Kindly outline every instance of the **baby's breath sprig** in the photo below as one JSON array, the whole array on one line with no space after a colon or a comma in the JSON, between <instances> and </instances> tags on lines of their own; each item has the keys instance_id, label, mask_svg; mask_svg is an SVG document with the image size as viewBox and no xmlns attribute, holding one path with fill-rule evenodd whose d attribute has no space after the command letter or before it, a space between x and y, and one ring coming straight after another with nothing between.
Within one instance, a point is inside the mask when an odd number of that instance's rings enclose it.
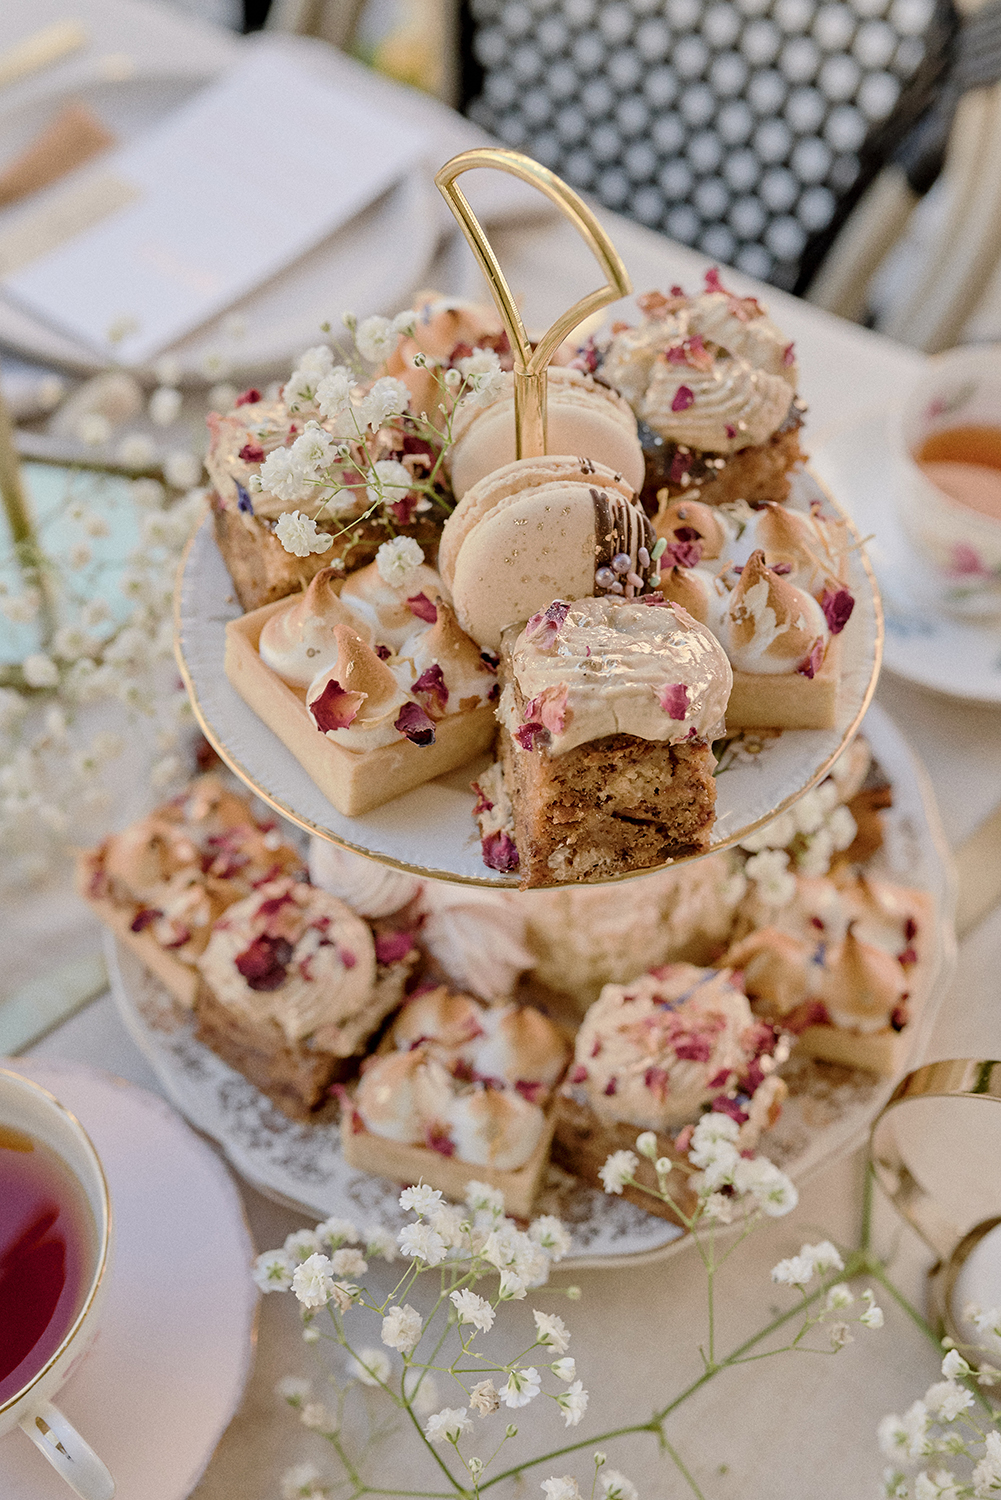
<instances>
[{"instance_id":1,"label":"baby's breath sprig","mask_svg":"<svg viewBox=\"0 0 1001 1500\"><path fill-rule=\"evenodd\" d=\"M489 1344L505 1304L539 1293L572 1242L558 1218L543 1215L523 1230L504 1216L502 1194L482 1183L470 1182L463 1206L453 1206L424 1183L404 1190L399 1205L414 1217L393 1237L374 1229L362 1234L346 1220L334 1219L290 1236L283 1247L259 1257L254 1275L264 1291L291 1290L301 1305L305 1340L340 1347L345 1358L341 1375L329 1378L336 1395L333 1409L313 1396L312 1384L292 1377L279 1390L306 1426L327 1437L341 1465L338 1483L350 1500L384 1492L365 1478L343 1439L345 1403L358 1386L378 1391L402 1416L451 1489L406 1491L415 1500L478 1500L495 1485L533 1470L560 1469L563 1459L595 1444L590 1500L640 1500L633 1481L609 1466L602 1444L641 1432L655 1436L693 1495L706 1498L664 1429L669 1416L709 1380L725 1369L786 1353L834 1354L853 1341L852 1326L879 1328L884 1318L869 1289L858 1298L837 1274L853 1275L862 1261L846 1261L830 1240L808 1245L773 1268L772 1281L796 1289L802 1301L727 1355L716 1351L714 1279L717 1270L762 1219L787 1214L797 1203L794 1184L766 1158L741 1155L736 1144L736 1123L713 1111L687 1134L687 1152L677 1160L659 1156L656 1134L642 1131L633 1150L616 1151L600 1172L608 1193L636 1187L668 1204L690 1233L707 1270L709 1334L700 1377L644 1421L568 1444L497 1470L497 1460L519 1429L509 1420L500 1431L497 1416L531 1406L540 1398L553 1402L568 1429L578 1427L591 1402L570 1349L572 1332L560 1315L533 1306L534 1339L516 1355L502 1362ZM364 1284L369 1258L406 1261L390 1292L380 1296ZM576 1476L552 1471L540 1486L547 1500L585 1500ZM799 1330L780 1348L759 1349L762 1342L798 1316ZM365 1345L355 1329L365 1314L379 1321L379 1345ZM636 1180L641 1155L653 1162L656 1190ZM725 1250L716 1242L720 1224L739 1223L740 1232ZM310 1471L304 1495L329 1493L318 1473ZM807 1336L822 1326L828 1338L822 1348ZM685 1179L685 1192L669 1193L676 1175ZM820 1290L806 1290L819 1275Z\"/></svg>"},{"instance_id":2,"label":"baby's breath sprig","mask_svg":"<svg viewBox=\"0 0 1001 1500\"><path fill-rule=\"evenodd\" d=\"M338 538L378 514L391 536L417 513L451 509L443 479L444 458L452 443L454 414L460 400L487 402L495 397L501 378L500 358L490 349L477 349L447 366L416 353L413 365L430 373L440 396L435 415L411 411L411 393L404 381L391 374L365 375L361 360L384 367L402 339L413 335L416 314L410 310L393 320L373 316L359 323L348 315L344 319L355 344L350 353L324 344L306 350L285 385L282 397L290 414L306 417L304 431L289 445L273 449L249 484L252 492L268 491L285 502L305 505L307 510L282 513L274 530L284 549L300 556L327 551ZM339 531L319 530L320 520L344 520Z\"/></svg>"}]
</instances>

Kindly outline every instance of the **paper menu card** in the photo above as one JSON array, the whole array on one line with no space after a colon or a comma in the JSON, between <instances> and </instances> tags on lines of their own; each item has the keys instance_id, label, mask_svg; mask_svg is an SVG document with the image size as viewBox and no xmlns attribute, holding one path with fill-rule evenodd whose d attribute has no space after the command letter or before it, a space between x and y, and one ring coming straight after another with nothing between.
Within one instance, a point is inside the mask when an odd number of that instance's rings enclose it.
<instances>
[{"instance_id":1,"label":"paper menu card","mask_svg":"<svg viewBox=\"0 0 1001 1500\"><path fill-rule=\"evenodd\" d=\"M90 174L95 186L113 181L122 185L110 212L12 272L0 283L5 294L48 322L82 340L103 356L131 365L142 364L286 266L346 222L414 167L428 137L361 99L324 84L292 56L260 50L252 53L141 140L107 157ZM63 192L86 192L86 183L75 179ZM331 287L331 313L336 312L336 287ZM401 248L406 242L406 225L400 225Z\"/></svg>"}]
</instances>

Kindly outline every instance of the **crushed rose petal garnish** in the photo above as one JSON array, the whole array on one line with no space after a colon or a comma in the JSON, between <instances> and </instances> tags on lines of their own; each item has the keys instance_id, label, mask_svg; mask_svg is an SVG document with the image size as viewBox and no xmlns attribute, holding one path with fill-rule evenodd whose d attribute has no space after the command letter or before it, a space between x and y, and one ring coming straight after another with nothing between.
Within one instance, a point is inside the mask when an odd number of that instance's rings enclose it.
<instances>
[{"instance_id":1,"label":"crushed rose petal garnish","mask_svg":"<svg viewBox=\"0 0 1001 1500\"><path fill-rule=\"evenodd\" d=\"M409 740L418 746L425 747L435 742L435 732L434 723L423 709L416 703L406 703L394 723L394 727Z\"/></svg>"},{"instance_id":2,"label":"crushed rose petal garnish","mask_svg":"<svg viewBox=\"0 0 1001 1500\"><path fill-rule=\"evenodd\" d=\"M489 867L503 873L508 873L517 869L519 864L518 852L514 842L504 829L484 835L481 842L483 862Z\"/></svg>"},{"instance_id":3,"label":"crushed rose petal garnish","mask_svg":"<svg viewBox=\"0 0 1001 1500\"><path fill-rule=\"evenodd\" d=\"M851 615L854 607L854 597L845 587L835 590L826 588L819 602L832 635L837 635L843 630Z\"/></svg>"},{"instance_id":4,"label":"crushed rose petal garnish","mask_svg":"<svg viewBox=\"0 0 1001 1500\"><path fill-rule=\"evenodd\" d=\"M693 391L686 385L680 385L677 390L671 402L671 411L677 413L687 410L694 404L695 398Z\"/></svg>"},{"instance_id":5,"label":"crushed rose petal garnish","mask_svg":"<svg viewBox=\"0 0 1001 1500\"><path fill-rule=\"evenodd\" d=\"M416 695L421 695L433 700L439 709L444 712L448 703L449 693L440 664L434 661L413 683L412 692Z\"/></svg>"},{"instance_id":6,"label":"crushed rose petal garnish","mask_svg":"<svg viewBox=\"0 0 1001 1500\"><path fill-rule=\"evenodd\" d=\"M310 713L318 729L324 733L349 727L358 713L368 694L345 690L336 680L331 679L324 688L322 693L308 705Z\"/></svg>"},{"instance_id":7,"label":"crushed rose petal garnish","mask_svg":"<svg viewBox=\"0 0 1001 1500\"><path fill-rule=\"evenodd\" d=\"M437 623L437 608L422 590L417 594L407 598L406 603L412 614L430 624Z\"/></svg>"},{"instance_id":8,"label":"crushed rose petal garnish","mask_svg":"<svg viewBox=\"0 0 1001 1500\"><path fill-rule=\"evenodd\" d=\"M822 638L818 637L814 642L807 657L796 669L797 673L810 679L814 678L823 661L824 653L824 644Z\"/></svg>"},{"instance_id":9,"label":"crushed rose petal garnish","mask_svg":"<svg viewBox=\"0 0 1001 1500\"><path fill-rule=\"evenodd\" d=\"M662 709L672 720L683 721L687 716L689 705L689 698L687 686L681 683L666 683L658 693L658 700Z\"/></svg>"}]
</instances>

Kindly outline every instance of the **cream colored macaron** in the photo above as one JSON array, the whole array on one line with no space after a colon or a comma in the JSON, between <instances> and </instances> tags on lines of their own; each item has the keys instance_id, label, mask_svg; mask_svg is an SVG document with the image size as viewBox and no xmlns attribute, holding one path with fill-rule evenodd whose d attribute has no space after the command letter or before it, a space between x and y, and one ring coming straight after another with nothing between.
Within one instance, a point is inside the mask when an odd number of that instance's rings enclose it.
<instances>
[{"instance_id":1,"label":"cream colored macaron","mask_svg":"<svg viewBox=\"0 0 1001 1500\"><path fill-rule=\"evenodd\" d=\"M603 466L567 456L548 455L513 462L486 477L466 495L446 524L438 561L462 628L483 648L497 651L503 629L522 623L557 599L568 601L607 592L630 596L641 593L658 567L650 559L657 537L622 476Z\"/></svg>"},{"instance_id":2,"label":"cream colored macaron","mask_svg":"<svg viewBox=\"0 0 1001 1500\"><path fill-rule=\"evenodd\" d=\"M625 398L586 373L566 367L551 367L548 372L547 448L550 454L576 454L607 465L619 472L636 492L642 488L645 463L634 414ZM453 443L447 458L454 496L459 499L482 478L516 459L513 374L505 374L502 393L487 406L478 406L471 399L460 403L453 419Z\"/></svg>"}]
</instances>

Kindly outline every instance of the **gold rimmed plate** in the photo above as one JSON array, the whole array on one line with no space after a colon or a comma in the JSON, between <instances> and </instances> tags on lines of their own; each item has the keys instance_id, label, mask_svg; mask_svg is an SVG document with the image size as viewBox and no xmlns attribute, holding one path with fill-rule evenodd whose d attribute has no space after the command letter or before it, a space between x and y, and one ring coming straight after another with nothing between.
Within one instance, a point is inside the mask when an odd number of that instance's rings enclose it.
<instances>
[{"instance_id":1,"label":"gold rimmed plate","mask_svg":"<svg viewBox=\"0 0 1001 1500\"><path fill-rule=\"evenodd\" d=\"M223 671L226 624L241 612L208 518L195 533L182 560L176 599L176 652L197 719L210 743L241 779L278 812L308 832L417 875L488 886L515 886L518 878L485 867L472 811L475 799L469 785L487 765L483 759L426 784L366 814L352 818L338 813L290 752L230 685ZM721 746L717 784L717 814L711 847L714 851L734 844L792 804L826 773L856 732L875 689L881 658L883 625L878 589L864 550L857 544L847 558L848 584L856 605L842 637L842 678L836 727L830 730L745 732ZM806 512L816 499L830 515L843 515L833 500L807 471L796 473L789 504Z\"/></svg>"}]
</instances>

